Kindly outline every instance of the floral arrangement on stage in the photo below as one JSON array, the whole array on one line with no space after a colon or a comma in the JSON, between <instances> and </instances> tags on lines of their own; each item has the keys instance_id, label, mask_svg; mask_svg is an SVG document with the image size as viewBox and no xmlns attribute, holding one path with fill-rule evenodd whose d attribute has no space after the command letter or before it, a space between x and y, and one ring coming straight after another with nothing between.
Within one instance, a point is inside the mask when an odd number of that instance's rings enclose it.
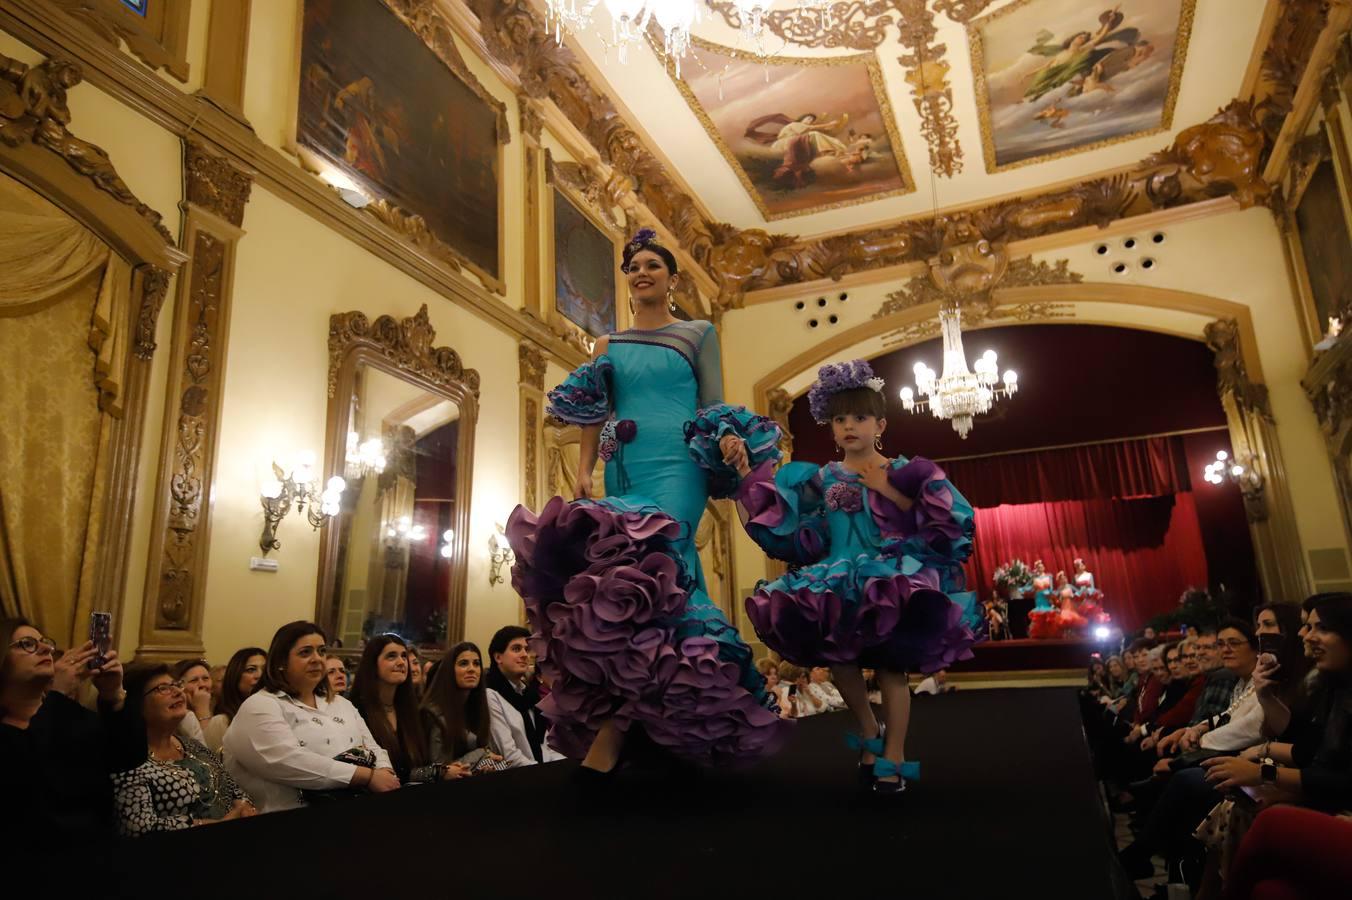
<instances>
[{"instance_id":1,"label":"floral arrangement on stage","mask_svg":"<svg viewBox=\"0 0 1352 900\"><path fill-rule=\"evenodd\" d=\"M1003 597L1008 597L1016 593L1032 582L1031 568L1020 559L1015 558L996 568L993 579L996 591Z\"/></svg>"}]
</instances>

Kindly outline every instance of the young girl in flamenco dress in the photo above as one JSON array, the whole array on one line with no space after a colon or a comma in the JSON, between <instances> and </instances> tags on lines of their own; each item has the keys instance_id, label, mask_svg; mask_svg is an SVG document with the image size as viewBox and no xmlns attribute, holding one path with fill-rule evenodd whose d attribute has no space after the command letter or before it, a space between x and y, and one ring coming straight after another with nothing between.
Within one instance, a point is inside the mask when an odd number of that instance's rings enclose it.
<instances>
[{"instance_id":1,"label":"young girl in flamenco dress","mask_svg":"<svg viewBox=\"0 0 1352 900\"><path fill-rule=\"evenodd\" d=\"M538 515L519 505L510 516L505 533L514 551L513 586L524 600L539 668L553 686L540 708L550 725L549 744L567 756L584 759L578 777L597 782L616 770L626 743L640 731L647 741L685 761L710 764L751 762L779 748L790 725L782 720L745 643L708 595L693 538L711 492L727 495L736 481L713 480L692 455L726 470L777 461L780 432L775 422L723 403L718 336L710 322L676 320L671 296L678 277L676 258L645 228L624 248L623 265L631 295L635 327L598 339L593 358L548 394L550 415L582 427L575 500L550 499ZM598 457L605 460L604 498L593 489L592 473Z\"/></svg>"},{"instance_id":2,"label":"young girl in flamenco dress","mask_svg":"<svg viewBox=\"0 0 1352 900\"><path fill-rule=\"evenodd\" d=\"M811 412L817 423L829 426L843 458L823 467L794 461L775 473L767 460L744 472L736 496L747 533L770 555L797 567L774 581L760 583L745 608L761 640L787 660L803 666L829 665L838 689L859 723L859 735L851 735L850 746L859 751L859 783L879 795L896 796L920 773L918 763L903 761L910 707L907 671L935 672L967 657L982 616L974 595L965 591L961 565L972 550L973 510L934 463L924 459L886 458L880 451L885 429L883 383L863 360L822 367L809 395ZM876 669L885 721L879 724L870 706L861 667Z\"/></svg>"}]
</instances>

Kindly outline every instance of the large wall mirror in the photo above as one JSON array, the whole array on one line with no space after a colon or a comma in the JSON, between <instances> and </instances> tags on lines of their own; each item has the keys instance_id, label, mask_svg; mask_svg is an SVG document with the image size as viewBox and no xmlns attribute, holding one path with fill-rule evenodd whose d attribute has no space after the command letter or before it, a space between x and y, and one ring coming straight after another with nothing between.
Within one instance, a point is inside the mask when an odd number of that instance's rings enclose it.
<instances>
[{"instance_id":1,"label":"large wall mirror","mask_svg":"<svg viewBox=\"0 0 1352 900\"><path fill-rule=\"evenodd\" d=\"M393 631L430 648L464 638L467 550L473 446L479 375L462 365L458 354L449 347L435 347L425 305L415 317L399 320L384 315L372 322L359 312L332 316L330 328L329 422L326 449L326 476L343 475L347 484L340 513L329 523L321 555L317 618L331 636L353 650L372 635Z\"/></svg>"}]
</instances>

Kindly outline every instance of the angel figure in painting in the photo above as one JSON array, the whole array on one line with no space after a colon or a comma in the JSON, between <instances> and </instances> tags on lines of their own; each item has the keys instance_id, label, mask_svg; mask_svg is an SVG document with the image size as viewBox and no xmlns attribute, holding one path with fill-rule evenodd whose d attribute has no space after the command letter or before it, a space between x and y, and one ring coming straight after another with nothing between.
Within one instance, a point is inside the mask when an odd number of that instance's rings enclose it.
<instances>
[{"instance_id":1,"label":"angel figure in painting","mask_svg":"<svg viewBox=\"0 0 1352 900\"><path fill-rule=\"evenodd\" d=\"M834 135L846 127L849 121L849 114L842 114L838 119L822 121L818 115L809 113L792 120L782 113L778 113L754 119L747 128L744 136L758 143L770 146L772 150L783 154L783 159L773 176L776 182L789 182L792 188L804 188L814 175L812 168L813 161L822 156L833 156L843 158L851 154L851 148ZM772 133L760 130L768 125L779 125L778 130Z\"/></svg>"},{"instance_id":2,"label":"angel figure in painting","mask_svg":"<svg viewBox=\"0 0 1352 900\"><path fill-rule=\"evenodd\" d=\"M1037 34L1037 43L1027 52L1048 58L1047 62L1029 74L1030 83L1025 91L1025 102L1036 102L1048 93L1065 85L1071 85L1069 95L1076 96L1095 90L1113 90L1106 84L1113 76L1132 67L1140 40L1140 31L1135 27L1119 28L1125 18L1119 5L1102 13L1099 18L1100 27L1096 32L1080 31L1057 43L1052 32L1044 29Z\"/></svg>"}]
</instances>

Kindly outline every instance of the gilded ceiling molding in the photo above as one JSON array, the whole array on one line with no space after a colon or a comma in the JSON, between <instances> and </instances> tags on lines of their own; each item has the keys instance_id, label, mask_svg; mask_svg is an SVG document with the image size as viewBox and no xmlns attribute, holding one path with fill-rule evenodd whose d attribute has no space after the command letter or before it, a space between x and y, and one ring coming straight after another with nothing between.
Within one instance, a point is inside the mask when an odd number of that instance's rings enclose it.
<instances>
[{"instance_id":1,"label":"gilded ceiling molding","mask_svg":"<svg viewBox=\"0 0 1352 900\"><path fill-rule=\"evenodd\" d=\"M186 59L189 20L192 4L188 2L166 2L162 4L162 17L157 24L159 35L149 30L148 21L127 8L118 0L48 0L57 7L85 26L102 41L116 49L124 42L131 53L154 70L164 69L180 81L188 81L189 65Z\"/></svg>"},{"instance_id":2,"label":"gilded ceiling molding","mask_svg":"<svg viewBox=\"0 0 1352 900\"><path fill-rule=\"evenodd\" d=\"M1261 77L1255 93L1255 115L1269 140L1274 142L1294 108L1295 96L1311 60L1322 32L1328 23L1329 7L1327 0L1282 0L1281 11L1262 55Z\"/></svg>"},{"instance_id":3,"label":"gilded ceiling molding","mask_svg":"<svg viewBox=\"0 0 1352 900\"><path fill-rule=\"evenodd\" d=\"M1267 385L1251 381L1241 350L1241 332L1237 319L1227 318L1211 322L1204 330L1205 342L1214 354L1218 380L1218 390L1222 397L1233 396L1241 412L1256 414L1269 423L1274 421Z\"/></svg>"},{"instance_id":4,"label":"gilded ceiling molding","mask_svg":"<svg viewBox=\"0 0 1352 900\"><path fill-rule=\"evenodd\" d=\"M336 397L341 364L350 347L356 343L367 347L386 359L398 370L413 375L439 387L447 388L464 387L477 399L480 391L480 376L476 369L465 368L459 354L451 347L432 347L436 332L430 323L427 304L423 304L414 316L401 319L382 314L373 323L363 312L357 311L334 315L330 317L328 397Z\"/></svg>"},{"instance_id":5,"label":"gilded ceiling molding","mask_svg":"<svg viewBox=\"0 0 1352 900\"><path fill-rule=\"evenodd\" d=\"M1069 260L1062 259L1055 262L1035 261L1029 256L1009 262L1002 276L985 288L986 294L997 288L1031 287L1062 284L1077 284L1083 282L1085 276L1069 269ZM941 302L950 295L937 284L929 273L909 279L905 287L888 295L872 318L878 319L922 305ZM980 304L963 303L964 308L970 305L974 308ZM964 310L964 324L966 324L966 315ZM935 322L935 333L939 332Z\"/></svg>"},{"instance_id":6,"label":"gilded ceiling molding","mask_svg":"<svg viewBox=\"0 0 1352 900\"><path fill-rule=\"evenodd\" d=\"M211 151L197 141L185 141L185 183L188 202L212 213L238 228L242 225L244 209L249 199L253 183L253 175Z\"/></svg>"},{"instance_id":7,"label":"gilded ceiling molding","mask_svg":"<svg viewBox=\"0 0 1352 900\"><path fill-rule=\"evenodd\" d=\"M612 230L621 235L628 235L629 223L622 209L619 218L615 213L618 203L612 191L615 186L614 180L607 180L593 163L556 160L547 148L545 154L546 183L563 185L571 189L584 199L596 214L602 217Z\"/></svg>"},{"instance_id":8,"label":"gilded ceiling molding","mask_svg":"<svg viewBox=\"0 0 1352 900\"><path fill-rule=\"evenodd\" d=\"M530 342L522 342L519 346L519 377L521 383L542 391L544 387L544 377L546 373L547 360L542 349Z\"/></svg>"},{"instance_id":9,"label":"gilded ceiling molding","mask_svg":"<svg viewBox=\"0 0 1352 900\"><path fill-rule=\"evenodd\" d=\"M1069 303L1040 302L1004 305L987 304L983 303L964 305L960 311L962 329L973 330L979 327L1006 324L1026 324L1041 323L1075 317L1074 305ZM941 334L941 327L937 318L927 318L907 324L882 336L883 348L890 349L908 346L934 338Z\"/></svg>"}]
</instances>

